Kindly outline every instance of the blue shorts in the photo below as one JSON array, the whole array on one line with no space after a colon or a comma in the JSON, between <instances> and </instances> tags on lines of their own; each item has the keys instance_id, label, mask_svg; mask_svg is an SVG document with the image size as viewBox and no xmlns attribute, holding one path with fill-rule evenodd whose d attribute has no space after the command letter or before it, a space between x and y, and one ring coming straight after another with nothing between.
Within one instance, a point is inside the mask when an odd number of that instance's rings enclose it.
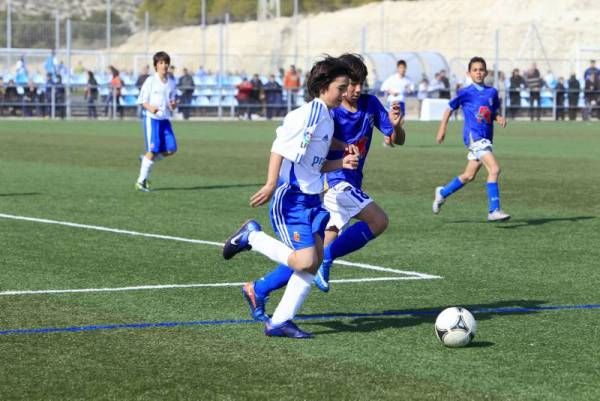
<instances>
[{"instance_id":1,"label":"blue shorts","mask_svg":"<svg viewBox=\"0 0 600 401\"><path fill-rule=\"evenodd\" d=\"M283 184L276 189L272 198L270 214L272 227L279 238L287 245L295 250L298 250L310 247L315 246L313 235L318 234L323 239L326 226L329 220L329 213L322 205L321 197L317 194L313 195L305 194L287 184Z\"/></svg>"},{"instance_id":2,"label":"blue shorts","mask_svg":"<svg viewBox=\"0 0 600 401\"><path fill-rule=\"evenodd\" d=\"M143 116L143 122L145 145L146 152L158 153L171 152L177 152L177 145L174 133L170 121L166 119L162 120L154 119L148 116Z\"/></svg>"}]
</instances>

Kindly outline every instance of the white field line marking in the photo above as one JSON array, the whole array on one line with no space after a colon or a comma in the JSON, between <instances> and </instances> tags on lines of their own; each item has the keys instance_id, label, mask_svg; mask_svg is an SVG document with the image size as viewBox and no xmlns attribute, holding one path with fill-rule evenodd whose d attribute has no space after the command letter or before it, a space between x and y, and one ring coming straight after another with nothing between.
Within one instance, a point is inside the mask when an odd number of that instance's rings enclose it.
<instances>
[{"instance_id":1,"label":"white field line marking","mask_svg":"<svg viewBox=\"0 0 600 401\"><path fill-rule=\"evenodd\" d=\"M67 289L31 290L10 290L0 292L0 296L38 295L45 294L89 293L114 292L145 290L177 289L186 288L225 287L241 287L245 282L231 283L186 284L156 285L147 285L123 287L97 288ZM386 277L330 280L330 282L339 284L367 282L388 281L413 280L422 280L422 277L410 276L404 276L402 277Z\"/></svg>"},{"instance_id":2,"label":"white field line marking","mask_svg":"<svg viewBox=\"0 0 600 401\"><path fill-rule=\"evenodd\" d=\"M0 218L66 226L71 227L89 229L99 231L136 236L177 241L182 242L217 246L222 247L223 243L156 234L139 232L91 225L22 216L4 214L0 213ZM245 283L203 283L199 284L146 285L108 288L68 289L42 290L4 291L0 292L0 296L11 295L22 295L64 293L99 292L128 291L139 290L160 289L183 288L214 287L219 287L240 286ZM443 277L440 276L411 271L405 271L367 264L350 262L342 260L336 260L334 264L357 267L365 269L403 275L403 277L387 277L331 280L332 283L350 283L384 281L410 280L429 279L438 279Z\"/></svg>"}]
</instances>

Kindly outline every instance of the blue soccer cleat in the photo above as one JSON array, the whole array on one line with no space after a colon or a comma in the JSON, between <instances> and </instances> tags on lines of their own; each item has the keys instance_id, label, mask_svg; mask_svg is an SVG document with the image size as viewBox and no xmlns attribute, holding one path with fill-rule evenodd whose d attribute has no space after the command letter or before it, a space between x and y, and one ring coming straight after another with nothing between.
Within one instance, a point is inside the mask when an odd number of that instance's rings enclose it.
<instances>
[{"instance_id":1,"label":"blue soccer cleat","mask_svg":"<svg viewBox=\"0 0 600 401\"><path fill-rule=\"evenodd\" d=\"M249 306L250 310L252 316L255 321L267 321L269 318L265 311L265 304L269 297L261 297L257 296L254 290L254 282L249 282L244 284L242 288L242 293Z\"/></svg>"},{"instance_id":2,"label":"blue soccer cleat","mask_svg":"<svg viewBox=\"0 0 600 401\"><path fill-rule=\"evenodd\" d=\"M329 281L330 271L333 261L331 260L323 260L323 261L316 275L315 274L314 282L317 288L323 292L327 293L330 289L329 285Z\"/></svg>"},{"instance_id":3,"label":"blue soccer cleat","mask_svg":"<svg viewBox=\"0 0 600 401\"><path fill-rule=\"evenodd\" d=\"M239 230L226 240L223 249L223 257L226 259L230 259L238 253L243 251L250 250L251 246L249 243L249 234L254 231L261 231L261 227L259 223L254 220L247 220L242 226Z\"/></svg>"},{"instance_id":4,"label":"blue soccer cleat","mask_svg":"<svg viewBox=\"0 0 600 401\"><path fill-rule=\"evenodd\" d=\"M299 339L306 339L313 338L312 334L304 331L299 328L294 324L292 320L289 320L277 325L272 325L272 324L269 318L265 323L265 335L272 337L285 337Z\"/></svg>"}]
</instances>

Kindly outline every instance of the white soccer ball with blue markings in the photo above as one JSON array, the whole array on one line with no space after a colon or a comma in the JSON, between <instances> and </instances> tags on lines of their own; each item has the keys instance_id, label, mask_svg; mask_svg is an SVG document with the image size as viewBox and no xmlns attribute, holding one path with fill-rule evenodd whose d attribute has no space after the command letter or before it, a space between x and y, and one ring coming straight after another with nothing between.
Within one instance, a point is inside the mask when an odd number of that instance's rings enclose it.
<instances>
[{"instance_id":1,"label":"white soccer ball with blue markings","mask_svg":"<svg viewBox=\"0 0 600 401\"><path fill-rule=\"evenodd\" d=\"M435 333L439 340L447 347L463 347L470 343L476 334L477 327L477 323L474 317L467 309L460 307L451 307L444 310L437 316L435 324Z\"/></svg>"}]
</instances>

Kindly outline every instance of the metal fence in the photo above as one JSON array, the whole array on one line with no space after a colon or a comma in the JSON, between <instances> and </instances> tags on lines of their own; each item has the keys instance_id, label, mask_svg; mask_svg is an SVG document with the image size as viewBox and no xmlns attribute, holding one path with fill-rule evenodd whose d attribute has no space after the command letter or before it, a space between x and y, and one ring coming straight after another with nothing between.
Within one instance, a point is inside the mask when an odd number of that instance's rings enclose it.
<instances>
[{"instance_id":1,"label":"metal fence","mask_svg":"<svg viewBox=\"0 0 600 401\"><path fill-rule=\"evenodd\" d=\"M0 88L0 117L85 118L138 118L140 114L140 107L137 103L139 88L132 84L127 84L118 89L113 88L107 83L103 83L93 88L83 82L67 85L49 82L41 85L34 84L21 86L11 83ZM175 118L182 119L208 117L252 119L257 117L270 119L281 117L304 102L302 89L296 92L275 88L258 90L256 95L242 100L237 97L237 89L234 83L212 83L208 80L199 85L178 88L178 105ZM557 119L581 120L600 119L600 90L560 91L545 89L539 92L530 93L526 88L518 91L500 93L502 108L502 114L509 118L530 119ZM418 102L415 96L407 96L407 119L416 119L418 112ZM439 97L435 90L428 95L431 97ZM383 93L371 92L379 97L383 98Z\"/></svg>"}]
</instances>

